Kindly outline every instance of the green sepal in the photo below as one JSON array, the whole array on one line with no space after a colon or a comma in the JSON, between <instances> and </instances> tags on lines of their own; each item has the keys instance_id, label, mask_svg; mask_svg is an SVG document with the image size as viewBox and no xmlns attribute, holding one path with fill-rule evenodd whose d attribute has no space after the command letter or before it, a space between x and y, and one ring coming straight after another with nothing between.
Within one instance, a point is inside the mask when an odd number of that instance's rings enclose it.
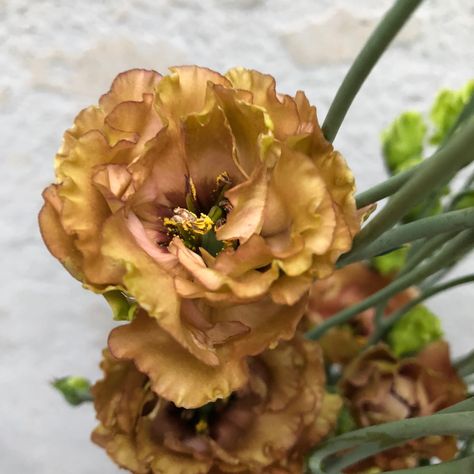
<instances>
[{"instance_id":1,"label":"green sepal","mask_svg":"<svg viewBox=\"0 0 474 474\"><path fill-rule=\"evenodd\" d=\"M408 162L412 167L419 162L422 158L425 137L427 130L423 117L419 112L409 111L403 113L386 129L382 133L382 146L384 159L388 169L393 173L406 169Z\"/></svg>"},{"instance_id":2,"label":"green sepal","mask_svg":"<svg viewBox=\"0 0 474 474\"><path fill-rule=\"evenodd\" d=\"M441 324L437 316L432 313L429 309L422 305L418 305L406 313L392 328L388 334L387 341L393 351L398 357L419 352L429 343L439 339L443 336L443 332L441 328Z\"/></svg>"},{"instance_id":3,"label":"green sepal","mask_svg":"<svg viewBox=\"0 0 474 474\"><path fill-rule=\"evenodd\" d=\"M90 389L91 389L91 385L89 381L82 377L70 376L59 378L55 380L50 384L61 393L65 399L70 405L77 406L85 402L89 402L93 400Z\"/></svg>"},{"instance_id":4,"label":"green sepal","mask_svg":"<svg viewBox=\"0 0 474 474\"><path fill-rule=\"evenodd\" d=\"M131 321L134 317L138 306L136 302L132 301L122 292L118 290L114 290L103 293L103 295L110 306L112 310L113 314L113 319L120 321Z\"/></svg>"}]
</instances>

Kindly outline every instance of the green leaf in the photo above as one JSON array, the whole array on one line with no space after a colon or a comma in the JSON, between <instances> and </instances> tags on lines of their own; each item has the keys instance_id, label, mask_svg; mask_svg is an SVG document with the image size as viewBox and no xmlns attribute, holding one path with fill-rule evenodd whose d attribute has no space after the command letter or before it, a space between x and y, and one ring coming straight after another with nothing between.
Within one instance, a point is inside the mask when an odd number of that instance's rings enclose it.
<instances>
[{"instance_id":1,"label":"green leaf","mask_svg":"<svg viewBox=\"0 0 474 474\"><path fill-rule=\"evenodd\" d=\"M69 376L56 379L50 384L62 394L67 402L73 406L77 406L85 402L89 402L93 400L90 390L91 386L90 382L85 378L74 376Z\"/></svg>"},{"instance_id":2,"label":"green leaf","mask_svg":"<svg viewBox=\"0 0 474 474\"><path fill-rule=\"evenodd\" d=\"M443 336L440 322L437 316L436 316L424 306L418 305L404 315L392 328L388 334L387 340L394 353L399 357L405 355L418 352L429 343L439 339Z\"/></svg>"},{"instance_id":3,"label":"green leaf","mask_svg":"<svg viewBox=\"0 0 474 474\"><path fill-rule=\"evenodd\" d=\"M122 292L118 290L114 290L103 293L103 295L110 306L113 312L113 316L114 320L125 321L129 321L133 320L136 311L138 307L137 303L131 300Z\"/></svg>"},{"instance_id":4,"label":"green leaf","mask_svg":"<svg viewBox=\"0 0 474 474\"><path fill-rule=\"evenodd\" d=\"M422 159L423 147L427 129L421 114L417 112L412 112L408 111L401 114L387 129L382 132L382 144L384 159L389 170L393 173L395 173L419 163Z\"/></svg>"},{"instance_id":5,"label":"green leaf","mask_svg":"<svg viewBox=\"0 0 474 474\"><path fill-rule=\"evenodd\" d=\"M404 266L409 249L408 245L397 249L391 252L373 258L372 263L373 267L380 273L385 276L388 275L392 275L399 272L402 267Z\"/></svg>"},{"instance_id":6,"label":"green leaf","mask_svg":"<svg viewBox=\"0 0 474 474\"><path fill-rule=\"evenodd\" d=\"M434 125L434 132L430 138L431 144L440 144L444 139L455 123L464 107L467 103L474 92L474 80L471 80L459 90L453 90L445 89L440 91L436 98L430 113L430 118Z\"/></svg>"}]
</instances>

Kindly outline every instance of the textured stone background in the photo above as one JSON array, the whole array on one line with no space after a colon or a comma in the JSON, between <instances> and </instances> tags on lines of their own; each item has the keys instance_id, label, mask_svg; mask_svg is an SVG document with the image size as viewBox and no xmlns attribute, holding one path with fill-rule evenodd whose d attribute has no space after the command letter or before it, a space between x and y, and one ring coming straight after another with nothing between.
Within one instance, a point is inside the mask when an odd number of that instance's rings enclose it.
<instances>
[{"instance_id":1,"label":"textured stone background","mask_svg":"<svg viewBox=\"0 0 474 474\"><path fill-rule=\"evenodd\" d=\"M84 292L46 251L38 233L36 215L41 205L40 192L53 178L53 157L63 133L80 109L95 102L118 72L131 67L146 67L164 71L172 64L195 63L222 71L239 64L275 74L280 90L292 94L298 89L305 90L323 118L341 80L356 52L391 1L387 0L295 0L102 0L62 1L0 0L0 124L2 135L0 206L2 263L0 271L0 389L0 472L48 474L103 474L119 472L100 450L89 443L88 436L95 423L91 407L69 408L48 385L48 379L70 373L97 378L99 353L111 324L109 313L100 297ZM473 74L474 55L473 0L427 0L370 77L353 106L335 143L355 171L360 191L383 178L378 139L380 130L407 106L425 110L440 86L459 87ZM465 287L431 300L430 305L443 317L444 327L457 355L468 349L472 336L472 290Z\"/></svg>"}]
</instances>

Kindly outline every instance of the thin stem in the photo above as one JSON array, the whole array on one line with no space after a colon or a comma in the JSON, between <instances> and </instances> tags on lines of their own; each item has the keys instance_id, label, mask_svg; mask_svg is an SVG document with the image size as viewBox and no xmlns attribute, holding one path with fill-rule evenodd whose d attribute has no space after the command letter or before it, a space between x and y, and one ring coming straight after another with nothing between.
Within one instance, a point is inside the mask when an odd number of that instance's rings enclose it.
<instances>
[{"instance_id":1,"label":"thin stem","mask_svg":"<svg viewBox=\"0 0 474 474\"><path fill-rule=\"evenodd\" d=\"M434 216L424 218L402 225L390 230L374 241L365 247L358 251L352 251L342 256L338 262L338 268L354 262L370 258L394 249L403 244L427 237L448 232L457 232L474 227L474 209L464 209L457 211L453 211ZM437 248L446 240L446 234L442 237L438 237L438 246L433 248Z\"/></svg>"},{"instance_id":2,"label":"thin stem","mask_svg":"<svg viewBox=\"0 0 474 474\"><path fill-rule=\"evenodd\" d=\"M393 281L388 285L361 302L350 307L346 308L306 333L306 337L314 340L319 338L330 328L346 322L361 312L372 307L414 284L418 283L447 265L468 248L472 248L474 241L474 231L464 231L446 244L440 251L427 262L414 269L405 275Z\"/></svg>"},{"instance_id":3,"label":"thin stem","mask_svg":"<svg viewBox=\"0 0 474 474\"><path fill-rule=\"evenodd\" d=\"M389 471L390 474L468 474L474 472L474 456L469 456L462 459L458 459L438 464L399 470Z\"/></svg>"},{"instance_id":4,"label":"thin stem","mask_svg":"<svg viewBox=\"0 0 474 474\"><path fill-rule=\"evenodd\" d=\"M350 68L337 92L326 117L322 127L324 135L328 141L333 142L335 137L346 114L356 95L367 77L378 60L396 35L414 11L420 4L422 0L397 0L393 7L388 11L368 40Z\"/></svg>"},{"instance_id":5,"label":"thin stem","mask_svg":"<svg viewBox=\"0 0 474 474\"><path fill-rule=\"evenodd\" d=\"M356 200L357 208L359 209L378 201L393 194L401 188L425 163L424 162L397 174L361 193L356 196Z\"/></svg>"},{"instance_id":6,"label":"thin stem","mask_svg":"<svg viewBox=\"0 0 474 474\"><path fill-rule=\"evenodd\" d=\"M399 275L405 274L414 268L426 258L430 256L444 244L448 240L449 240L457 234L453 233L453 232L436 235L431 238L427 238L411 255L409 254L408 258L406 263L402 269Z\"/></svg>"},{"instance_id":7,"label":"thin stem","mask_svg":"<svg viewBox=\"0 0 474 474\"><path fill-rule=\"evenodd\" d=\"M457 171L471 162L474 158L474 118L472 118L460 129L444 147L436 152L432 157L425 161L423 165L401 189L394 194L382 210L361 231L354 240L353 253L366 246L386 231L391 228L417 204L423 200L430 193L433 188L438 187L449 181Z\"/></svg>"},{"instance_id":8,"label":"thin stem","mask_svg":"<svg viewBox=\"0 0 474 474\"><path fill-rule=\"evenodd\" d=\"M338 473L350 464L381 451L403 444L409 440L428 435L447 435L470 436L474 433L474 412L470 411L450 413L440 413L430 416L414 418L371 426L341 435L326 442L309 458L309 469L314 474L329 474ZM327 469L325 466L325 460L332 455L342 451L346 452L344 456L336 459ZM346 450L350 450L351 455L349 459Z\"/></svg>"},{"instance_id":9,"label":"thin stem","mask_svg":"<svg viewBox=\"0 0 474 474\"><path fill-rule=\"evenodd\" d=\"M440 285L432 287L426 290L420 295L386 318L382 320L369 340L368 345L372 345L381 340L388 331L394 325L410 310L427 299L439 293L463 284L469 283L474 281L474 274L469 275L452 280Z\"/></svg>"}]
</instances>

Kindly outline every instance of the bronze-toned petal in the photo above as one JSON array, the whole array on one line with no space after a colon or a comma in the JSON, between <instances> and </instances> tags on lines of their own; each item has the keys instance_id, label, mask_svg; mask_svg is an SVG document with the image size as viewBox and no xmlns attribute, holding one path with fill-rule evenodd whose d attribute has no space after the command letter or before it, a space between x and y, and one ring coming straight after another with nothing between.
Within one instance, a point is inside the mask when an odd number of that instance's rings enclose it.
<instances>
[{"instance_id":1,"label":"bronze-toned petal","mask_svg":"<svg viewBox=\"0 0 474 474\"><path fill-rule=\"evenodd\" d=\"M109 336L109 348L113 355L120 359L133 360L140 371L148 375L154 392L184 408L195 408L215 400L228 397L232 391L236 390L247 381L247 371L245 361L241 360L233 360L226 364L214 366L207 365L195 358L162 329L154 319L140 313L131 323L114 329Z\"/></svg>"},{"instance_id":2,"label":"bronze-toned petal","mask_svg":"<svg viewBox=\"0 0 474 474\"><path fill-rule=\"evenodd\" d=\"M119 74L114 80L110 90L100 98L99 103L100 107L104 110L106 114L110 113L119 103L130 101L141 101L144 94L153 92L162 79L161 75L155 71L142 69L132 69Z\"/></svg>"}]
</instances>

